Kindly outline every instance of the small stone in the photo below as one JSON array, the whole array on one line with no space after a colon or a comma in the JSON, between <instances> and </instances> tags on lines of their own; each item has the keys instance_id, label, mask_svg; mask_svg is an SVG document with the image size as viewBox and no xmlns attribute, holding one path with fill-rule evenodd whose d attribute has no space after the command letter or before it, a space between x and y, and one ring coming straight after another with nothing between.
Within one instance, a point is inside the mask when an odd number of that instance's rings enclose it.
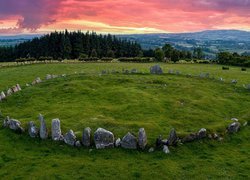
<instances>
[{"instance_id":1,"label":"small stone","mask_svg":"<svg viewBox=\"0 0 250 180\"><path fill-rule=\"evenodd\" d=\"M46 80L52 79L52 75L48 74L46 76Z\"/></svg>"},{"instance_id":2,"label":"small stone","mask_svg":"<svg viewBox=\"0 0 250 180\"><path fill-rule=\"evenodd\" d=\"M178 143L178 139L175 129L173 129L175 128L171 129L168 139L168 144L171 146L176 145Z\"/></svg>"},{"instance_id":3,"label":"small stone","mask_svg":"<svg viewBox=\"0 0 250 180\"><path fill-rule=\"evenodd\" d=\"M74 146L76 141L76 137L73 131L74 130L68 130L70 131L66 133L64 137L64 142L69 145Z\"/></svg>"},{"instance_id":4,"label":"small stone","mask_svg":"<svg viewBox=\"0 0 250 180\"><path fill-rule=\"evenodd\" d=\"M15 85L14 87L13 85L12 90L14 93L18 92L18 89Z\"/></svg>"},{"instance_id":5,"label":"small stone","mask_svg":"<svg viewBox=\"0 0 250 180\"><path fill-rule=\"evenodd\" d=\"M102 128L98 128L94 134L94 138L95 144L97 149L112 148L114 147L114 137L113 133Z\"/></svg>"},{"instance_id":6,"label":"small stone","mask_svg":"<svg viewBox=\"0 0 250 180\"><path fill-rule=\"evenodd\" d=\"M76 141L75 144L76 147L81 147L81 145L80 141Z\"/></svg>"},{"instance_id":7,"label":"small stone","mask_svg":"<svg viewBox=\"0 0 250 180\"><path fill-rule=\"evenodd\" d=\"M52 122L51 130L52 134L52 140L57 141L59 141L63 139L62 137L60 124L60 120L58 119L53 119Z\"/></svg>"},{"instance_id":8,"label":"small stone","mask_svg":"<svg viewBox=\"0 0 250 180\"><path fill-rule=\"evenodd\" d=\"M40 131L39 132L41 140L42 139L47 139L48 137L48 133L46 125L46 123L43 116L42 116L40 113L38 118L40 122Z\"/></svg>"},{"instance_id":9,"label":"small stone","mask_svg":"<svg viewBox=\"0 0 250 180\"><path fill-rule=\"evenodd\" d=\"M154 152L154 148L152 147L147 151L150 153Z\"/></svg>"},{"instance_id":10,"label":"small stone","mask_svg":"<svg viewBox=\"0 0 250 180\"><path fill-rule=\"evenodd\" d=\"M138 144L141 149L145 149L145 148L147 144L147 136L144 128L140 128L139 130L138 137Z\"/></svg>"},{"instance_id":11,"label":"small stone","mask_svg":"<svg viewBox=\"0 0 250 180\"><path fill-rule=\"evenodd\" d=\"M131 70L132 75L133 74L138 73L138 70L134 68L134 69Z\"/></svg>"},{"instance_id":12,"label":"small stone","mask_svg":"<svg viewBox=\"0 0 250 180\"><path fill-rule=\"evenodd\" d=\"M150 67L150 73L153 74L163 74L163 70L162 69L159 65L155 65L155 66Z\"/></svg>"},{"instance_id":13,"label":"small stone","mask_svg":"<svg viewBox=\"0 0 250 180\"><path fill-rule=\"evenodd\" d=\"M240 127L240 123L239 122L235 122L231 124L230 124L227 129L229 133L235 133L239 131Z\"/></svg>"},{"instance_id":14,"label":"small stone","mask_svg":"<svg viewBox=\"0 0 250 180\"><path fill-rule=\"evenodd\" d=\"M237 79L236 81L235 79L230 82L233 84L237 84Z\"/></svg>"},{"instance_id":15,"label":"small stone","mask_svg":"<svg viewBox=\"0 0 250 180\"><path fill-rule=\"evenodd\" d=\"M82 137L82 142L85 147L89 147L91 144L91 129L88 127L84 129Z\"/></svg>"},{"instance_id":16,"label":"small stone","mask_svg":"<svg viewBox=\"0 0 250 180\"><path fill-rule=\"evenodd\" d=\"M121 139L119 137L115 142L115 146L118 147L122 146L121 145Z\"/></svg>"},{"instance_id":17,"label":"small stone","mask_svg":"<svg viewBox=\"0 0 250 180\"><path fill-rule=\"evenodd\" d=\"M129 132L122 138L121 145L121 147L127 149L137 149L137 142L136 137Z\"/></svg>"},{"instance_id":18,"label":"small stone","mask_svg":"<svg viewBox=\"0 0 250 180\"><path fill-rule=\"evenodd\" d=\"M214 133L212 137L214 138L212 139L218 139L219 138L218 134Z\"/></svg>"},{"instance_id":19,"label":"small stone","mask_svg":"<svg viewBox=\"0 0 250 180\"><path fill-rule=\"evenodd\" d=\"M167 72L170 74L174 74L174 70L171 69Z\"/></svg>"},{"instance_id":20,"label":"small stone","mask_svg":"<svg viewBox=\"0 0 250 180\"><path fill-rule=\"evenodd\" d=\"M230 120L235 121L237 122L239 120L237 118L233 118Z\"/></svg>"},{"instance_id":21,"label":"small stone","mask_svg":"<svg viewBox=\"0 0 250 180\"><path fill-rule=\"evenodd\" d=\"M28 125L28 130L30 137L34 138L38 137L38 129L33 121L30 121Z\"/></svg>"},{"instance_id":22,"label":"small stone","mask_svg":"<svg viewBox=\"0 0 250 180\"><path fill-rule=\"evenodd\" d=\"M248 124L247 120L243 125L244 127L248 125Z\"/></svg>"},{"instance_id":23,"label":"small stone","mask_svg":"<svg viewBox=\"0 0 250 180\"><path fill-rule=\"evenodd\" d=\"M94 149L89 149L89 153L91 153L93 150Z\"/></svg>"},{"instance_id":24,"label":"small stone","mask_svg":"<svg viewBox=\"0 0 250 180\"><path fill-rule=\"evenodd\" d=\"M183 143L187 142L191 142L197 139L197 134L193 133L192 133L188 135L182 139L182 142L185 142Z\"/></svg>"},{"instance_id":25,"label":"small stone","mask_svg":"<svg viewBox=\"0 0 250 180\"><path fill-rule=\"evenodd\" d=\"M208 131L204 128L200 129L197 135L197 138L200 139L207 137L206 136L206 131Z\"/></svg>"},{"instance_id":26,"label":"small stone","mask_svg":"<svg viewBox=\"0 0 250 180\"><path fill-rule=\"evenodd\" d=\"M170 152L170 151L167 145L164 145L163 147L163 151L165 154L169 154Z\"/></svg>"},{"instance_id":27,"label":"small stone","mask_svg":"<svg viewBox=\"0 0 250 180\"><path fill-rule=\"evenodd\" d=\"M219 137L218 140L219 141L221 142L222 140L223 142L223 138L221 137Z\"/></svg>"}]
</instances>

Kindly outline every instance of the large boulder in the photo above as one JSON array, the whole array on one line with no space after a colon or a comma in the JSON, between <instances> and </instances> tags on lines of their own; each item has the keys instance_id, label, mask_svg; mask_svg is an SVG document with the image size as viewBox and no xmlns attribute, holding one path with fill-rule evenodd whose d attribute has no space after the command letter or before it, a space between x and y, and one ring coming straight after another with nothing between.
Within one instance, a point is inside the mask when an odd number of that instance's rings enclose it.
<instances>
[{"instance_id":1,"label":"large boulder","mask_svg":"<svg viewBox=\"0 0 250 180\"><path fill-rule=\"evenodd\" d=\"M64 142L69 145L74 146L76 141L76 137L73 131L74 130L68 130L70 131L66 133L64 137Z\"/></svg>"},{"instance_id":2,"label":"large boulder","mask_svg":"<svg viewBox=\"0 0 250 180\"><path fill-rule=\"evenodd\" d=\"M40 114L39 113L39 118L38 116L40 123L40 131L39 132L41 140L42 139L47 139L48 137L48 131L46 125L46 123L43 116Z\"/></svg>"},{"instance_id":3,"label":"large boulder","mask_svg":"<svg viewBox=\"0 0 250 180\"><path fill-rule=\"evenodd\" d=\"M150 73L153 74L163 74L163 70L162 69L159 65L155 65L155 66L150 67Z\"/></svg>"},{"instance_id":4,"label":"large boulder","mask_svg":"<svg viewBox=\"0 0 250 180\"><path fill-rule=\"evenodd\" d=\"M129 132L122 138L121 145L121 147L127 149L137 149L137 141L136 137Z\"/></svg>"},{"instance_id":5,"label":"large boulder","mask_svg":"<svg viewBox=\"0 0 250 180\"><path fill-rule=\"evenodd\" d=\"M51 130L52 134L52 140L57 141L63 140L63 137L61 132L60 121L59 119L53 119L52 122Z\"/></svg>"},{"instance_id":6,"label":"large boulder","mask_svg":"<svg viewBox=\"0 0 250 180\"><path fill-rule=\"evenodd\" d=\"M89 147L91 144L91 129L88 127L84 129L82 136L82 143L85 147Z\"/></svg>"},{"instance_id":7,"label":"large boulder","mask_svg":"<svg viewBox=\"0 0 250 180\"><path fill-rule=\"evenodd\" d=\"M20 133L24 132L24 130L21 126L21 122L17 120L13 119L10 119L8 116L4 121L4 122L3 126L11 129L12 130L16 131L16 132Z\"/></svg>"},{"instance_id":8,"label":"large boulder","mask_svg":"<svg viewBox=\"0 0 250 180\"><path fill-rule=\"evenodd\" d=\"M145 149L145 148L147 144L147 136L144 128L140 128L139 130L138 137L138 142L139 148L144 149Z\"/></svg>"},{"instance_id":9,"label":"large boulder","mask_svg":"<svg viewBox=\"0 0 250 180\"><path fill-rule=\"evenodd\" d=\"M109 131L102 128L98 128L95 132L94 135L94 139L95 145L97 149L112 148L114 147L114 137L113 133Z\"/></svg>"},{"instance_id":10,"label":"large boulder","mask_svg":"<svg viewBox=\"0 0 250 180\"><path fill-rule=\"evenodd\" d=\"M229 125L227 129L229 133L235 133L239 131L241 124L238 122L233 122L233 123Z\"/></svg>"},{"instance_id":11,"label":"large boulder","mask_svg":"<svg viewBox=\"0 0 250 180\"><path fill-rule=\"evenodd\" d=\"M172 146L177 144L178 143L178 139L175 129L173 129L175 128L171 129L168 139L168 145Z\"/></svg>"},{"instance_id":12,"label":"large boulder","mask_svg":"<svg viewBox=\"0 0 250 180\"><path fill-rule=\"evenodd\" d=\"M38 129L33 121L30 121L28 124L28 130L30 137L34 138L38 136Z\"/></svg>"}]
</instances>

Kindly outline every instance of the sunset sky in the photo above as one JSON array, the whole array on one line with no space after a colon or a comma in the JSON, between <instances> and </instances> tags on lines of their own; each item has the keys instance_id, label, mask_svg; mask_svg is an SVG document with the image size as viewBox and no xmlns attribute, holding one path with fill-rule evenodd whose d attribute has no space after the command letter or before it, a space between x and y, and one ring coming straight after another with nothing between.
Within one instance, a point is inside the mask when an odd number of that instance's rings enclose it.
<instances>
[{"instance_id":1,"label":"sunset sky","mask_svg":"<svg viewBox=\"0 0 250 180\"><path fill-rule=\"evenodd\" d=\"M58 30L93 30L102 33L147 33L170 32L190 32L214 29L237 29L250 31L250 0L0 0L0 34L43 33Z\"/></svg>"}]
</instances>

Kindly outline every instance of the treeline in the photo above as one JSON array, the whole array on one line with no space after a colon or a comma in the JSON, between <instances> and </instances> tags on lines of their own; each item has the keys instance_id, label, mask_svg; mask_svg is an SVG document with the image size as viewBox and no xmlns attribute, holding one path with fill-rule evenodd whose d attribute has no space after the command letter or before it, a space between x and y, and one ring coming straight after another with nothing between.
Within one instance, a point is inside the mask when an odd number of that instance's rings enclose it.
<instances>
[{"instance_id":1,"label":"treeline","mask_svg":"<svg viewBox=\"0 0 250 180\"><path fill-rule=\"evenodd\" d=\"M98 35L94 32L88 32L84 33L80 31L74 32L69 32L66 30L63 32L54 32L39 38L35 38L29 41L20 44L13 47L0 47L0 61L13 61L16 59L35 59L39 60L43 59L50 58L57 60L64 59L95 58L112 57L110 58L127 57L136 57L141 55L142 51L141 47L138 43L130 41L118 39L117 37L110 35Z\"/></svg>"},{"instance_id":2,"label":"treeline","mask_svg":"<svg viewBox=\"0 0 250 180\"><path fill-rule=\"evenodd\" d=\"M250 67L250 56L248 55L240 55L237 53L223 52L219 52L217 56L217 60L219 64L228 65L239 66Z\"/></svg>"},{"instance_id":3,"label":"treeline","mask_svg":"<svg viewBox=\"0 0 250 180\"><path fill-rule=\"evenodd\" d=\"M201 48L195 48L193 52L193 53L189 51L183 51L176 49L169 44L165 44L162 48L156 48L155 50L149 49L151 50L144 50L143 53L145 57L153 57L157 60L155 61L168 61L177 62L180 60L187 60L198 59L202 59L203 57L203 52Z\"/></svg>"}]
</instances>

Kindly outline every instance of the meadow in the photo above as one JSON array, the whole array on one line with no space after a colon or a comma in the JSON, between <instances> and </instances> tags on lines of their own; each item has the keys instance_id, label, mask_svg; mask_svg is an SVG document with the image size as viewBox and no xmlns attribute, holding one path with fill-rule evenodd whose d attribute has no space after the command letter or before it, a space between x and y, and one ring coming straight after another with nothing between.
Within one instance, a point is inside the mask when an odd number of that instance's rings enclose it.
<instances>
[{"instance_id":1,"label":"meadow","mask_svg":"<svg viewBox=\"0 0 250 180\"><path fill-rule=\"evenodd\" d=\"M149 67L155 64L149 63L142 64L136 63L74 63L70 64L58 63L4 67L0 68L0 90L4 90L18 83L22 86L22 91L17 93L0 103L0 109L3 116L10 116L21 121L26 128L28 121L35 121L38 126L37 118L39 113L43 114L49 127L52 119L57 118L61 119L62 130L65 134L69 129L73 129L80 140L83 128L90 127L94 131L100 126L113 132L116 138L121 138L129 131L137 135L139 127L145 127L149 142L148 147L154 146L155 140L161 134L166 139L171 128L175 128L178 135L182 137L191 132L195 132L204 127L211 133L216 132L225 138L221 142L207 139L170 148L171 153L167 155L160 150L152 153L146 151L125 150L120 148L105 150L91 150L84 148L73 148L61 143L55 143L50 140L44 141L37 139L31 139L27 134L23 135L16 134L6 129L0 128L0 177L10 179L30 179L34 178L49 179L95 179L99 178L110 179L150 179L154 178L163 179L248 179L250 175L249 151L250 147L250 135L249 126L243 127L238 134L230 135L225 134L225 129L231 122L231 118L237 118L243 123L250 120L250 92L243 87L244 84L250 84L250 69L243 71L238 67L230 67L230 70L223 71L221 66L208 64L204 65L198 64L160 64L164 71L164 75L149 75ZM26 83L30 83L37 77L45 78L46 74L66 75L66 77L52 79L30 87L26 87ZM134 68L138 69L139 74L101 74L102 70L117 71L130 70ZM181 71L180 75L166 73L171 69ZM200 78L199 73L209 73L211 78ZM231 83L234 78L239 82L235 85ZM218 81L221 76L225 82ZM191 74L192 78L185 75Z\"/></svg>"}]
</instances>

